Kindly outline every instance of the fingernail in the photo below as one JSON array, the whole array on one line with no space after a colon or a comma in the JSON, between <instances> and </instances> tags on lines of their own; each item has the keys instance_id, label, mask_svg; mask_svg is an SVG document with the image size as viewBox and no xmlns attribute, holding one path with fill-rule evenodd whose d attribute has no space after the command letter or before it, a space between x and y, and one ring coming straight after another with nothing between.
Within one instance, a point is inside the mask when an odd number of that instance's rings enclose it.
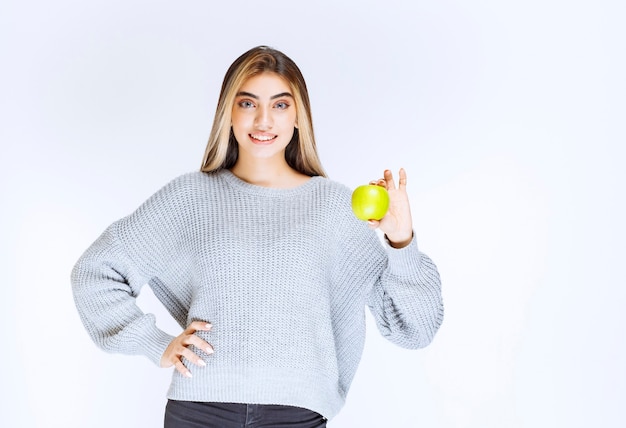
<instances>
[{"instance_id":1,"label":"fingernail","mask_svg":"<svg viewBox=\"0 0 626 428\"><path fill-rule=\"evenodd\" d=\"M207 347L206 351L209 355L210 354L214 353L214 351L211 347Z\"/></svg>"},{"instance_id":2,"label":"fingernail","mask_svg":"<svg viewBox=\"0 0 626 428\"><path fill-rule=\"evenodd\" d=\"M212 328L212 324L208 323L206 325L206 329L209 330Z\"/></svg>"},{"instance_id":3,"label":"fingernail","mask_svg":"<svg viewBox=\"0 0 626 428\"><path fill-rule=\"evenodd\" d=\"M186 377L191 378L192 376L193 375L189 372L186 372L185 375Z\"/></svg>"},{"instance_id":4,"label":"fingernail","mask_svg":"<svg viewBox=\"0 0 626 428\"><path fill-rule=\"evenodd\" d=\"M204 367L205 365L206 367L206 362L202 360L199 360L197 364Z\"/></svg>"}]
</instances>

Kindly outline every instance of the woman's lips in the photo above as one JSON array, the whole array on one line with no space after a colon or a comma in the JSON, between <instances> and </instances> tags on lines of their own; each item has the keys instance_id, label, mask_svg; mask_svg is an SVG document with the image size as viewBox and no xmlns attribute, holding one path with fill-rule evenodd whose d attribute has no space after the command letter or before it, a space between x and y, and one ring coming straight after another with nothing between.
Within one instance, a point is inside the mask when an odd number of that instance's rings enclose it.
<instances>
[{"instance_id":1,"label":"woman's lips","mask_svg":"<svg viewBox=\"0 0 626 428\"><path fill-rule=\"evenodd\" d=\"M258 144L262 145L266 144L270 144L277 138L277 134L255 133L253 134L249 134L249 137L254 144Z\"/></svg>"}]
</instances>

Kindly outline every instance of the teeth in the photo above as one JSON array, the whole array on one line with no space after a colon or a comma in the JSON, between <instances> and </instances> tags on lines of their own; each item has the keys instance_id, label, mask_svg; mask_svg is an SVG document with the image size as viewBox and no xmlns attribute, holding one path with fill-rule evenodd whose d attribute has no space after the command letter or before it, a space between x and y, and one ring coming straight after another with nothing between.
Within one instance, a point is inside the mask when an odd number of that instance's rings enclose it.
<instances>
[{"instance_id":1,"label":"teeth","mask_svg":"<svg viewBox=\"0 0 626 428\"><path fill-rule=\"evenodd\" d=\"M271 140L275 138L275 136L264 136L251 134L251 137L257 140L263 141L267 141Z\"/></svg>"}]
</instances>

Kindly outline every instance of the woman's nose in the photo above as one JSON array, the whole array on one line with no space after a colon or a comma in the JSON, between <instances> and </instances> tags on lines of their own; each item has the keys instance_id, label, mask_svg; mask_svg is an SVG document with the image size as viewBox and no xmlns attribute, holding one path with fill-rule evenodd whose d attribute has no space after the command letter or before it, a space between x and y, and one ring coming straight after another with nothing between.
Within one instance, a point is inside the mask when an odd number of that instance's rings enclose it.
<instances>
[{"instance_id":1,"label":"woman's nose","mask_svg":"<svg viewBox=\"0 0 626 428\"><path fill-rule=\"evenodd\" d=\"M272 129L273 123L269 109L264 107L257 108L257 113L255 119L255 126L261 130Z\"/></svg>"}]
</instances>

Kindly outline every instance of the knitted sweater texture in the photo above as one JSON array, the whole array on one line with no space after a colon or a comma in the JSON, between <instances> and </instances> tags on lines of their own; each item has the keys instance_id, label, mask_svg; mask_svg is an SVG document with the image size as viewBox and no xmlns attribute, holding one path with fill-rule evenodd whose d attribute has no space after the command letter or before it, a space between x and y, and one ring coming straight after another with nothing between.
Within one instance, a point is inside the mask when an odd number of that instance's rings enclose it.
<instances>
[{"instance_id":1,"label":"knitted sweater texture","mask_svg":"<svg viewBox=\"0 0 626 428\"><path fill-rule=\"evenodd\" d=\"M196 320L213 323L212 331L195 333L213 345L216 353L208 355L193 347L208 365L202 367L183 361L194 372L191 379L174 372L167 398L179 400L292 405L313 410L330 419L340 411L360 360L365 336L364 308L368 305L383 336L406 349L427 346L444 318L438 270L429 258L418 250L415 239L406 247L397 250L381 242L377 234L351 214L349 188L325 178L315 177L293 189L266 188L249 184L225 170L215 173L190 173L175 179L151 197L134 213L112 224L84 253L71 272L75 304L88 333L99 346L111 352L146 355L156 365L173 337L157 328L153 314L144 314L135 302L142 286L147 284L182 328Z\"/></svg>"}]
</instances>

